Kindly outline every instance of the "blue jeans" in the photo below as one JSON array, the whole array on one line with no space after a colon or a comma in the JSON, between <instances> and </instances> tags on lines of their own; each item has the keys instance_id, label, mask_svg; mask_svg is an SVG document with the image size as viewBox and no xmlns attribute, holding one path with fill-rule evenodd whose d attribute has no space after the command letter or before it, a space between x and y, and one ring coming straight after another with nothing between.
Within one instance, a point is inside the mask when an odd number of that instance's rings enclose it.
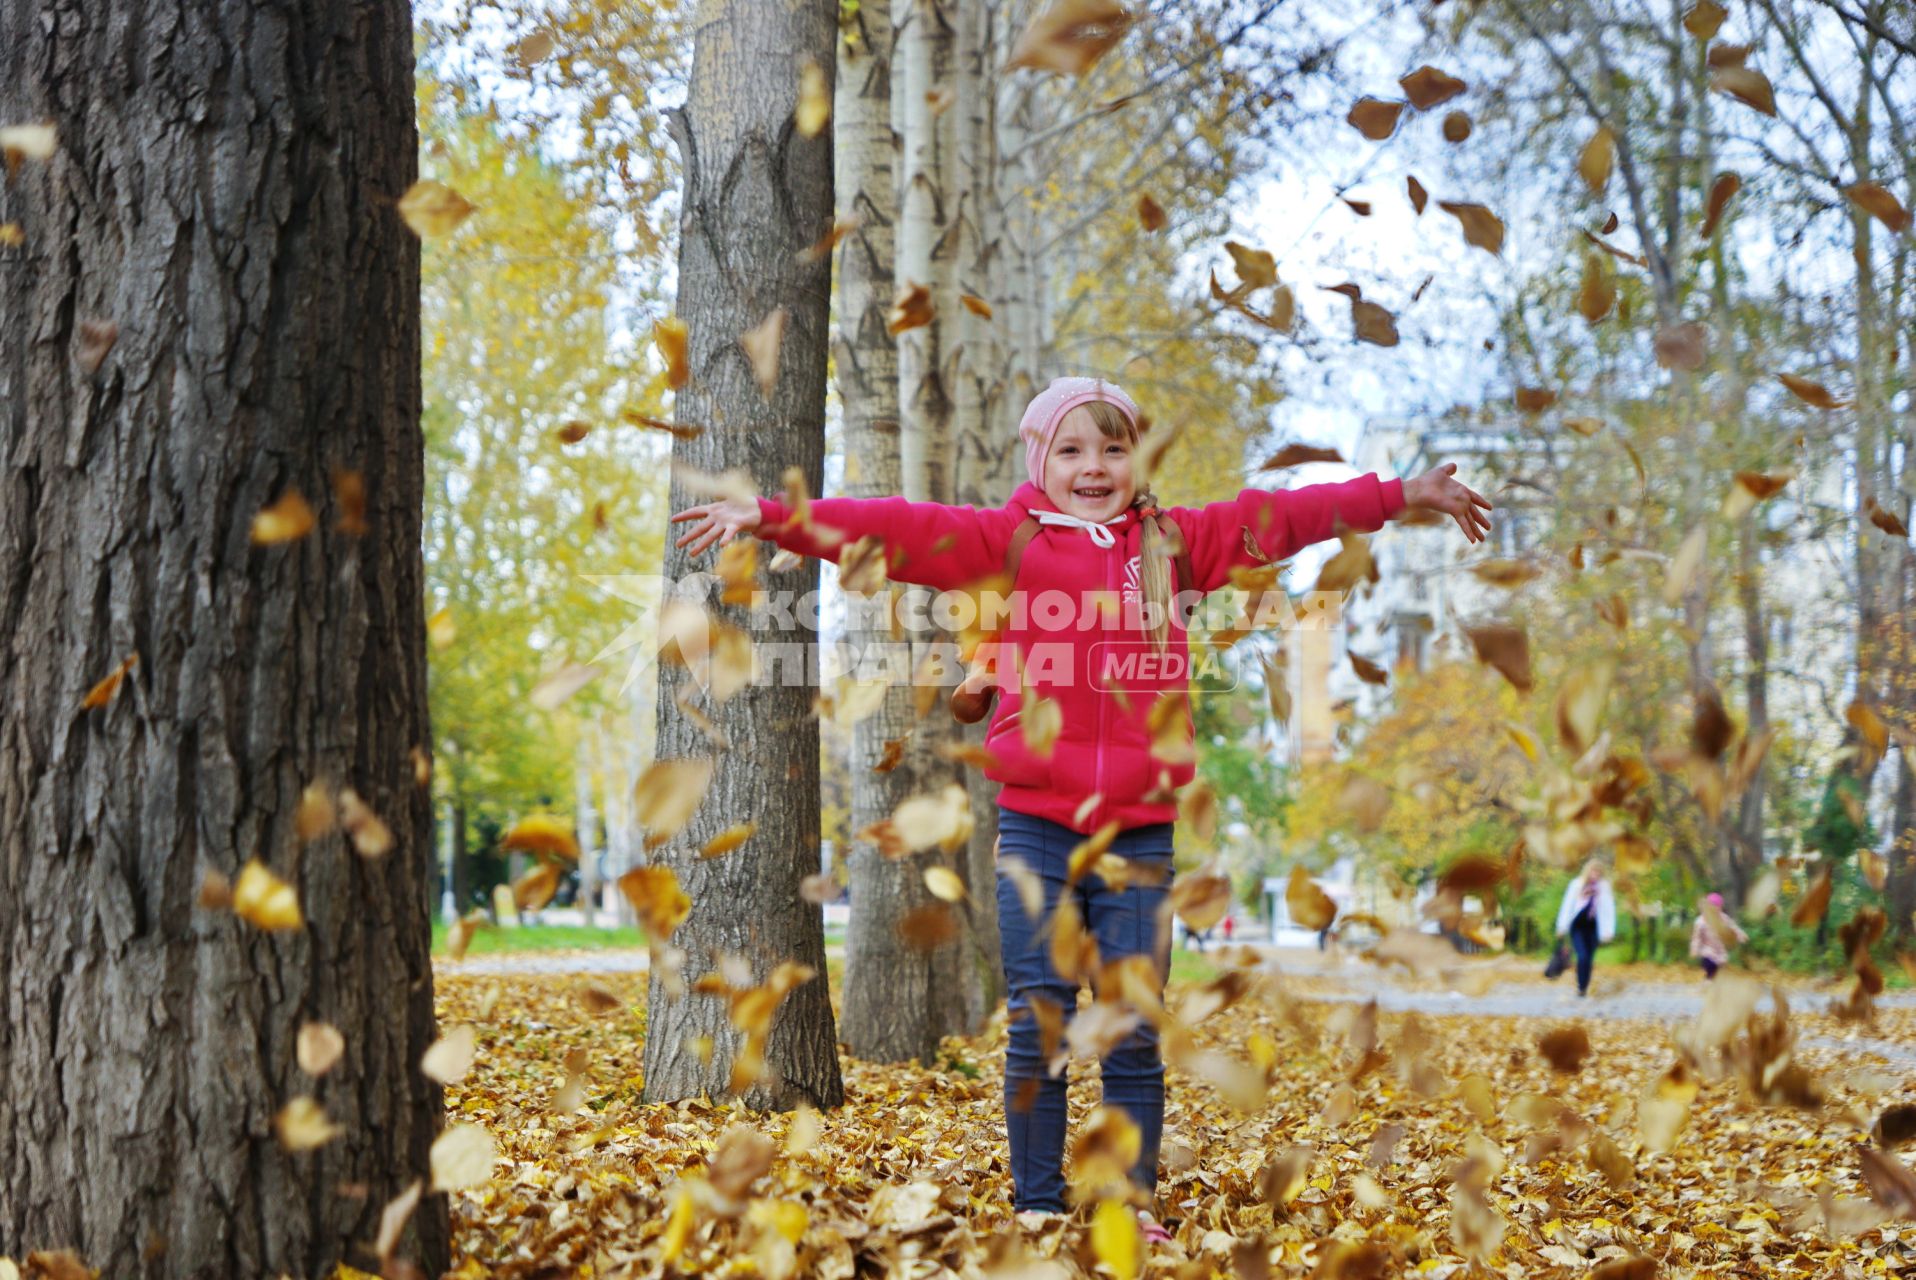
<instances>
[{"instance_id":1,"label":"blue jeans","mask_svg":"<svg viewBox=\"0 0 1916 1280\"><path fill-rule=\"evenodd\" d=\"M1576 959L1576 974L1579 993L1586 995L1591 981L1595 953L1599 945L1597 922L1591 912L1586 909L1573 919L1569 932L1569 937Z\"/></svg>"},{"instance_id":2,"label":"blue jeans","mask_svg":"<svg viewBox=\"0 0 1916 1280\"><path fill-rule=\"evenodd\" d=\"M1038 921L1027 915L1014 882L1001 872L996 880L1003 963L1009 997L1010 1027L1004 1090L1016 1209L1060 1211L1066 1208L1063 1158L1068 1120L1066 1078L1048 1071L1030 1001L1036 996L1061 1008L1067 1025L1076 1008L1078 984L1064 980L1052 964L1047 926L1065 892L1069 854L1085 838L1059 824L1001 808L999 857L1018 857L1039 877L1044 889L1044 911ZM1160 992L1169 962L1169 936L1159 936L1158 913L1170 890L1173 825L1166 822L1120 832L1110 850L1140 868L1161 868L1162 882L1115 891L1094 874L1087 874L1069 890L1086 929L1096 940L1102 962L1137 953L1155 957ZM1155 1190L1164 1111L1164 1075L1156 1028L1142 1024L1100 1064L1104 1103L1127 1113L1142 1133L1141 1155L1130 1178L1149 1194Z\"/></svg>"}]
</instances>

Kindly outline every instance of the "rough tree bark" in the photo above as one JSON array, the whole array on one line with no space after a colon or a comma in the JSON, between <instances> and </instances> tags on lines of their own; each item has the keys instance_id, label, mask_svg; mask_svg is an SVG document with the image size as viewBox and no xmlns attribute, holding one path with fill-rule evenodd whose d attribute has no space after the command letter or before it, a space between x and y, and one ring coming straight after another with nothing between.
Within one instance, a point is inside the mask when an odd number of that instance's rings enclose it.
<instances>
[{"instance_id":1,"label":"rough tree bark","mask_svg":"<svg viewBox=\"0 0 1916 1280\"><path fill-rule=\"evenodd\" d=\"M319 1276L366 1257L385 1202L427 1171L442 1092L414 1068L434 1036L429 936L433 814L408 755L429 745L425 671L417 243L393 208L417 175L412 20L405 0L163 5L117 0L70 6L0 0L0 121L52 120L61 148L0 184L0 220L20 222L27 239L0 267L0 689L0 1225L0 1249L71 1248L111 1277ZM297 887L305 925L268 934L195 902L206 873L233 875L255 857ZM292 827L302 788L313 781L356 790L393 830L394 849L369 861L334 833L301 846ZM304 1155L281 1150L272 1120L295 1094L314 1094L343 1132ZM249 543L253 515L293 489L311 501L320 523L286 546ZM404 1250L430 1275L447 1264L447 1205L435 1195L418 1206ZM344 1032L346 1058L317 1084L295 1066L295 1036L309 1019ZM342 532L333 468L364 476L366 534ZM91 374L75 358L87 319L117 322L118 341ZM139 660L106 707L81 710L88 687L136 652Z\"/></svg>"},{"instance_id":2,"label":"rough tree bark","mask_svg":"<svg viewBox=\"0 0 1916 1280\"><path fill-rule=\"evenodd\" d=\"M829 129L807 140L793 121L801 67L807 59L832 76L837 10L835 0L711 0L696 11L693 65L686 104L671 117L683 168L678 316L688 328L691 378L678 394L677 417L707 428L693 440L675 439L671 508L676 511L706 499L686 486L684 469L749 472L761 492L778 492L788 467L799 471L813 494L821 485L829 314L829 258L802 254L829 231L833 218L832 140ZM742 1094L748 1107L836 1106L844 1097L825 971L822 913L799 897L802 879L820 868L819 751L811 715L817 634L797 608L782 611L719 605L713 592L712 612L732 625L749 626L765 670L761 681L706 712L733 746L720 751L674 701L692 682L683 666L661 665L656 706L658 758L717 757L704 802L678 837L654 853L655 862L673 868L694 906L672 941L685 952L684 977L691 984L727 953L745 958L757 982L786 959L812 966L818 977L791 990L779 1009L764 1051L767 1073ZM644 1096L648 1102L731 1095L731 1065L743 1044L721 997L672 994L657 963L651 976ZM782 307L788 316L775 385L763 395L739 338ZM758 832L738 854L703 860L696 851L727 826L751 817ZM807 560L799 570L764 577L768 591L816 592L818 565ZM673 525L664 570L673 581L712 568L713 554L697 564L672 543L681 527ZM710 1037L715 1052L699 1052L700 1037Z\"/></svg>"}]
</instances>

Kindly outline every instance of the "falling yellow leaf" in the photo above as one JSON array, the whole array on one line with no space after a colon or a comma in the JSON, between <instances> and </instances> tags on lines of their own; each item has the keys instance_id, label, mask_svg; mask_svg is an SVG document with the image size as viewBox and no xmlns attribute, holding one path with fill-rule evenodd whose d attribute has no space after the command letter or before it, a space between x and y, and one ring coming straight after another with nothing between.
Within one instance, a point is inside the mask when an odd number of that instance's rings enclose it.
<instances>
[{"instance_id":1,"label":"falling yellow leaf","mask_svg":"<svg viewBox=\"0 0 1916 1280\"><path fill-rule=\"evenodd\" d=\"M667 365L667 384L675 390L683 387L690 378L690 370L688 361L689 333L685 323L675 316L666 316L654 323L653 340Z\"/></svg>"},{"instance_id":2,"label":"falling yellow leaf","mask_svg":"<svg viewBox=\"0 0 1916 1280\"><path fill-rule=\"evenodd\" d=\"M1685 596L1702 565L1707 545L1707 526L1700 524L1690 530L1676 553L1669 562L1661 594L1665 603L1674 606Z\"/></svg>"},{"instance_id":3,"label":"falling yellow leaf","mask_svg":"<svg viewBox=\"0 0 1916 1280\"><path fill-rule=\"evenodd\" d=\"M1606 188L1613 169L1615 158L1615 134L1608 125L1600 125L1581 150L1578 160L1579 174L1593 195L1601 196Z\"/></svg>"},{"instance_id":4,"label":"falling yellow leaf","mask_svg":"<svg viewBox=\"0 0 1916 1280\"><path fill-rule=\"evenodd\" d=\"M534 814L521 819L508 830L500 841L500 847L505 850L577 861L580 855L578 843L569 825L562 819L548 814Z\"/></svg>"},{"instance_id":5,"label":"falling yellow leaf","mask_svg":"<svg viewBox=\"0 0 1916 1280\"><path fill-rule=\"evenodd\" d=\"M420 238L450 234L474 211L474 206L452 188L434 180L417 181L399 200L398 209L405 222Z\"/></svg>"},{"instance_id":6,"label":"falling yellow leaf","mask_svg":"<svg viewBox=\"0 0 1916 1280\"><path fill-rule=\"evenodd\" d=\"M341 790L339 797L340 820L357 853L369 858L379 857L391 851L395 843L393 832L351 788Z\"/></svg>"},{"instance_id":7,"label":"falling yellow leaf","mask_svg":"<svg viewBox=\"0 0 1916 1280\"><path fill-rule=\"evenodd\" d=\"M303 1152L325 1145L344 1132L343 1128L330 1120L318 1102L310 1096L301 1095L293 1098L276 1114L274 1124L281 1146L288 1151Z\"/></svg>"},{"instance_id":8,"label":"falling yellow leaf","mask_svg":"<svg viewBox=\"0 0 1916 1280\"><path fill-rule=\"evenodd\" d=\"M794 115L796 127L801 136L809 139L818 136L830 119L832 106L832 92L825 71L816 60L807 57L800 69L798 97Z\"/></svg>"},{"instance_id":9,"label":"falling yellow leaf","mask_svg":"<svg viewBox=\"0 0 1916 1280\"><path fill-rule=\"evenodd\" d=\"M543 861L535 864L512 882L510 887L514 903L519 910L530 912L541 910L552 901L559 887L559 870L555 865Z\"/></svg>"},{"instance_id":10,"label":"falling yellow leaf","mask_svg":"<svg viewBox=\"0 0 1916 1280\"><path fill-rule=\"evenodd\" d=\"M269 931L297 929L304 925L297 894L292 886L275 875L255 858L244 865L232 891L232 906L236 915L258 928Z\"/></svg>"},{"instance_id":11,"label":"falling yellow leaf","mask_svg":"<svg viewBox=\"0 0 1916 1280\"><path fill-rule=\"evenodd\" d=\"M682 1253L695 1225L694 1201L688 1188L681 1185L674 1199L673 1207L661 1237L661 1263L668 1266L676 1262Z\"/></svg>"},{"instance_id":12,"label":"falling yellow leaf","mask_svg":"<svg viewBox=\"0 0 1916 1280\"><path fill-rule=\"evenodd\" d=\"M651 937L660 940L668 939L691 913L692 901L681 887L675 873L668 866L652 865L632 869L619 878L618 887L636 913L642 926Z\"/></svg>"},{"instance_id":13,"label":"falling yellow leaf","mask_svg":"<svg viewBox=\"0 0 1916 1280\"><path fill-rule=\"evenodd\" d=\"M91 687L81 703L83 711L107 706L117 693L126 675L138 661L138 652L128 655L114 670Z\"/></svg>"},{"instance_id":14,"label":"falling yellow leaf","mask_svg":"<svg viewBox=\"0 0 1916 1280\"><path fill-rule=\"evenodd\" d=\"M714 772L715 763L709 756L681 759L657 760L646 767L634 785L635 817L646 832L645 844L648 849L655 848L676 836L689 820L703 799Z\"/></svg>"},{"instance_id":15,"label":"falling yellow leaf","mask_svg":"<svg viewBox=\"0 0 1916 1280\"><path fill-rule=\"evenodd\" d=\"M483 1126L472 1123L457 1123L446 1128L433 1143L429 1153L432 1190L437 1191L459 1190L486 1182L491 1178L496 1149L492 1136Z\"/></svg>"},{"instance_id":16,"label":"falling yellow leaf","mask_svg":"<svg viewBox=\"0 0 1916 1280\"><path fill-rule=\"evenodd\" d=\"M445 1085L457 1084L470 1071L476 1055L477 1031L472 1025L459 1025L445 1032L426 1050L419 1063L419 1070L430 1079Z\"/></svg>"},{"instance_id":17,"label":"falling yellow leaf","mask_svg":"<svg viewBox=\"0 0 1916 1280\"><path fill-rule=\"evenodd\" d=\"M317 1078L328 1073L344 1054L345 1042L342 1033L328 1023L309 1022L302 1025L296 1039L295 1050L296 1062L305 1074Z\"/></svg>"},{"instance_id":18,"label":"falling yellow leaf","mask_svg":"<svg viewBox=\"0 0 1916 1280\"><path fill-rule=\"evenodd\" d=\"M772 310L759 325L741 335L738 341L745 352L762 396L769 401L777 386L781 350L789 313L783 307Z\"/></svg>"},{"instance_id":19,"label":"falling yellow leaf","mask_svg":"<svg viewBox=\"0 0 1916 1280\"><path fill-rule=\"evenodd\" d=\"M702 858L716 858L730 852L744 844L756 832L757 824L754 820L732 825L708 841L699 851Z\"/></svg>"},{"instance_id":20,"label":"falling yellow leaf","mask_svg":"<svg viewBox=\"0 0 1916 1280\"><path fill-rule=\"evenodd\" d=\"M943 901L956 904L965 900L966 890L963 880L950 868L940 865L933 865L924 868L923 879L927 889L936 897Z\"/></svg>"},{"instance_id":21,"label":"falling yellow leaf","mask_svg":"<svg viewBox=\"0 0 1916 1280\"><path fill-rule=\"evenodd\" d=\"M1136 1214L1123 1200L1108 1199L1101 1202L1093 1217L1090 1234L1092 1249L1100 1264L1109 1269L1116 1280L1136 1280L1142 1268L1143 1240Z\"/></svg>"},{"instance_id":22,"label":"falling yellow leaf","mask_svg":"<svg viewBox=\"0 0 1916 1280\"><path fill-rule=\"evenodd\" d=\"M1290 873L1286 889L1286 905L1292 922L1310 930L1319 931L1327 927L1334 921L1337 911L1336 903L1310 876L1301 864L1294 864Z\"/></svg>"},{"instance_id":23,"label":"falling yellow leaf","mask_svg":"<svg viewBox=\"0 0 1916 1280\"><path fill-rule=\"evenodd\" d=\"M260 545L272 545L293 541L304 537L314 529L316 519L311 507L297 490L289 488L274 503L263 509L254 516L251 527L251 542Z\"/></svg>"},{"instance_id":24,"label":"falling yellow leaf","mask_svg":"<svg viewBox=\"0 0 1916 1280\"><path fill-rule=\"evenodd\" d=\"M0 126L0 156L4 156L9 173L22 161L45 161L51 158L57 149L58 136L56 126L50 123Z\"/></svg>"},{"instance_id":25,"label":"falling yellow leaf","mask_svg":"<svg viewBox=\"0 0 1916 1280\"><path fill-rule=\"evenodd\" d=\"M1586 253L1578 297L1578 311L1588 324L1595 325L1607 318L1615 308L1617 297L1616 289L1604 260L1596 253Z\"/></svg>"},{"instance_id":26,"label":"falling yellow leaf","mask_svg":"<svg viewBox=\"0 0 1916 1280\"><path fill-rule=\"evenodd\" d=\"M427 620L427 632L429 640L434 648L442 651L448 648L457 640L457 628L450 605L435 611Z\"/></svg>"}]
</instances>

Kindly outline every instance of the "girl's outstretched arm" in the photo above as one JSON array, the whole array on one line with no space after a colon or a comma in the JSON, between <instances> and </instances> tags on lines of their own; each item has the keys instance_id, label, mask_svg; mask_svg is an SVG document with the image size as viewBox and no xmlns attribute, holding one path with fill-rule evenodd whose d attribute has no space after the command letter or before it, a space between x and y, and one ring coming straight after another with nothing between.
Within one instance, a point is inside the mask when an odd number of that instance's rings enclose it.
<instances>
[{"instance_id":1,"label":"girl's outstretched arm","mask_svg":"<svg viewBox=\"0 0 1916 1280\"><path fill-rule=\"evenodd\" d=\"M699 521L677 542L696 556L713 545L730 542L739 532L748 532L788 550L837 563L843 549L865 536L877 537L885 547L889 579L946 590L968 587L1001 570L1015 520L1009 511L913 502L900 497L812 499L801 520L781 500L761 497L753 500L729 498L689 508L670 517L673 522Z\"/></svg>"},{"instance_id":2,"label":"girl's outstretched arm","mask_svg":"<svg viewBox=\"0 0 1916 1280\"><path fill-rule=\"evenodd\" d=\"M1224 585L1233 566L1251 567L1287 559L1309 545L1335 536L1342 530L1371 533L1410 506L1436 509L1454 516L1470 542L1480 541L1488 529L1489 502L1451 477L1457 464L1447 463L1410 480L1381 480L1374 472L1348 481L1280 490L1244 489L1235 499L1170 512L1184 532L1199 590L1207 592Z\"/></svg>"}]
</instances>

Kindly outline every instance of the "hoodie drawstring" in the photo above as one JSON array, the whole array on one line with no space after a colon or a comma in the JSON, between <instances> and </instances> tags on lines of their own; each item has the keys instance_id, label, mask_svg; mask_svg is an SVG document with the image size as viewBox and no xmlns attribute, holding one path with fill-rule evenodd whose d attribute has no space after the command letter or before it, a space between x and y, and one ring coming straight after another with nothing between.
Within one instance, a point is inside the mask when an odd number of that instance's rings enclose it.
<instances>
[{"instance_id":1,"label":"hoodie drawstring","mask_svg":"<svg viewBox=\"0 0 1916 1280\"><path fill-rule=\"evenodd\" d=\"M1061 512L1042 510L1036 510L1029 512L1042 524L1047 525L1082 528L1087 532L1094 544L1102 548L1115 546L1115 534L1105 525L1123 522L1125 516L1121 515L1103 524L1089 521Z\"/></svg>"}]
</instances>

